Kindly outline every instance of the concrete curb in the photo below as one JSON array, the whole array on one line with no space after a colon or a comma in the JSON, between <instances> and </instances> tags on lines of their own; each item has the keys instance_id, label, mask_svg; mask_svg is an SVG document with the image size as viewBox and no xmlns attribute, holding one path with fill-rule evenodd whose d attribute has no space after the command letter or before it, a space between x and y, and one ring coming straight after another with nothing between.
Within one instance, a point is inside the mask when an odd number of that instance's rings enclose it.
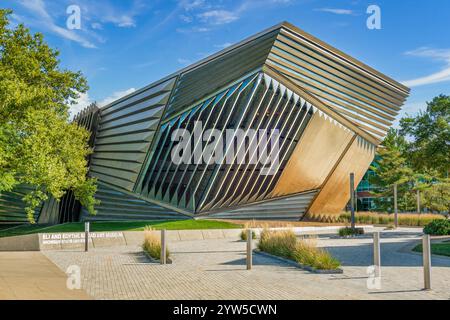
<instances>
[{"instance_id":1,"label":"concrete curb","mask_svg":"<svg viewBox=\"0 0 450 320\"><path fill-rule=\"evenodd\" d=\"M156 259L152 257L144 250L143 251L144 255L152 262L150 263L154 263L161 264L161 263L160 259ZM166 260L166 264L172 264L173 262L174 261L170 258L167 258Z\"/></svg>"}]
</instances>

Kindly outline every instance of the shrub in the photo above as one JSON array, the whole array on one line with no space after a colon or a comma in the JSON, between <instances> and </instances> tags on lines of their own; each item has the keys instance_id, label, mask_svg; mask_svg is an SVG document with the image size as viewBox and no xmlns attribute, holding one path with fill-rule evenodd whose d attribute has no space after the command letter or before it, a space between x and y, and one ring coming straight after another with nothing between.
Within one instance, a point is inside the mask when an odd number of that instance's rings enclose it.
<instances>
[{"instance_id":1,"label":"shrub","mask_svg":"<svg viewBox=\"0 0 450 320\"><path fill-rule=\"evenodd\" d=\"M247 235L248 229L245 229L241 231L240 236L241 240L247 240ZM256 239L256 235L255 231L252 230L252 239Z\"/></svg>"},{"instance_id":2,"label":"shrub","mask_svg":"<svg viewBox=\"0 0 450 320\"><path fill-rule=\"evenodd\" d=\"M260 250L278 256L294 260L303 265L322 270L331 270L336 269L340 266L340 262L329 254L326 250L318 248L316 244L315 239L309 238L298 240L292 230L274 231L264 229L261 233L260 240L258 247Z\"/></svg>"},{"instance_id":3,"label":"shrub","mask_svg":"<svg viewBox=\"0 0 450 320\"><path fill-rule=\"evenodd\" d=\"M309 239L302 239L297 242L293 255L294 260L303 265L309 266L316 269L323 270L334 270L340 267L340 262L336 258L332 257L330 253L324 249L318 248L314 242Z\"/></svg>"},{"instance_id":4,"label":"shrub","mask_svg":"<svg viewBox=\"0 0 450 320\"><path fill-rule=\"evenodd\" d=\"M347 236L360 235L364 234L364 229L362 228L354 228L354 229L350 227L346 227L339 229L339 236L343 237Z\"/></svg>"},{"instance_id":5,"label":"shrub","mask_svg":"<svg viewBox=\"0 0 450 320\"><path fill-rule=\"evenodd\" d=\"M261 233L260 240L258 244L258 248L263 251L279 256L288 258L292 259L292 253L295 247L297 240L295 235L293 231L291 230L272 231L265 228Z\"/></svg>"},{"instance_id":6,"label":"shrub","mask_svg":"<svg viewBox=\"0 0 450 320\"><path fill-rule=\"evenodd\" d=\"M436 235L450 235L450 220L445 220L441 219L439 220L435 220L429 223L425 226L423 230L425 234Z\"/></svg>"},{"instance_id":7,"label":"shrub","mask_svg":"<svg viewBox=\"0 0 450 320\"><path fill-rule=\"evenodd\" d=\"M161 244L160 237L150 228L146 228L144 235L144 242L142 246L144 251L151 257L155 259L160 259L161 253ZM166 258L169 258L170 253L168 249L166 249Z\"/></svg>"}]
</instances>

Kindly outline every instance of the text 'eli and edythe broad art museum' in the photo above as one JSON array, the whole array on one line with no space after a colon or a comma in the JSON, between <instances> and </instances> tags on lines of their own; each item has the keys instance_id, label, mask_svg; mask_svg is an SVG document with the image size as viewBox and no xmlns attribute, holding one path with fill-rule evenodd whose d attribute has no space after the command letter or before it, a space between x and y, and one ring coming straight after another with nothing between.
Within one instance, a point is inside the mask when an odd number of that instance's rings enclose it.
<instances>
[{"instance_id":1,"label":"text 'eli and edythe broad art museum'","mask_svg":"<svg viewBox=\"0 0 450 320\"><path fill-rule=\"evenodd\" d=\"M354 172L356 184L360 181L374 157L375 152L409 93L408 88L288 23L281 23L99 109L93 105L79 114L74 120L92 131L91 143L94 151L89 160L90 175L98 178L98 197L97 216L90 216L67 195L61 202L50 201L41 206L38 221L45 222L84 220L126 220L179 219L205 216L219 218L278 219L300 220L306 213L338 213L344 208L350 197L349 174Z\"/></svg>"}]
</instances>

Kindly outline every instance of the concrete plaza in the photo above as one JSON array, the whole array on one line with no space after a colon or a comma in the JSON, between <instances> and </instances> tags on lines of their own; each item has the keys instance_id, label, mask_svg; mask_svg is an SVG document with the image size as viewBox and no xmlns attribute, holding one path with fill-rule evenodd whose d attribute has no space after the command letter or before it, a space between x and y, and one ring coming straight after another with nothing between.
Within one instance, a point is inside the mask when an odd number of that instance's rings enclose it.
<instances>
[{"instance_id":1,"label":"concrete plaza","mask_svg":"<svg viewBox=\"0 0 450 320\"><path fill-rule=\"evenodd\" d=\"M372 263L372 240L370 235L353 239L340 239L335 236L321 237L318 242L319 246L325 247L343 262L344 275L326 275L314 274L257 254L254 255L254 268L250 271L245 270L245 242L231 239L225 239L186 241L174 241L169 244L173 261L171 265L161 265L149 262L138 246L93 249L87 253L78 251L48 251L43 253L63 271L71 265L81 266L82 288L95 299L269 299L418 299L450 299L450 258L433 257L432 281L433 291L423 291L422 256L409 251L420 239L420 229L402 229L397 231L386 231L382 233L382 281L380 289L368 289L367 284L368 277L367 269Z\"/></svg>"}]
</instances>

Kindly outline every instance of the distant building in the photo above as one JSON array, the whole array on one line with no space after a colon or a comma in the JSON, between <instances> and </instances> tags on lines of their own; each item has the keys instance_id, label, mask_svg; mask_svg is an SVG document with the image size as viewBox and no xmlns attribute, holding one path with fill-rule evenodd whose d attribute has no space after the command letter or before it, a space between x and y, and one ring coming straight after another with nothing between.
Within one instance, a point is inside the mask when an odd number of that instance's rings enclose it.
<instances>
[{"instance_id":1,"label":"distant building","mask_svg":"<svg viewBox=\"0 0 450 320\"><path fill-rule=\"evenodd\" d=\"M375 172L369 168L364 175L357 188L357 211L369 211L376 210L375 200L374 202L375 197L370 193L376 188L369 182L369 177L374 176ZM372 162L371 166L376 166L376 159Z\"/></svg>"}]
</instances>

